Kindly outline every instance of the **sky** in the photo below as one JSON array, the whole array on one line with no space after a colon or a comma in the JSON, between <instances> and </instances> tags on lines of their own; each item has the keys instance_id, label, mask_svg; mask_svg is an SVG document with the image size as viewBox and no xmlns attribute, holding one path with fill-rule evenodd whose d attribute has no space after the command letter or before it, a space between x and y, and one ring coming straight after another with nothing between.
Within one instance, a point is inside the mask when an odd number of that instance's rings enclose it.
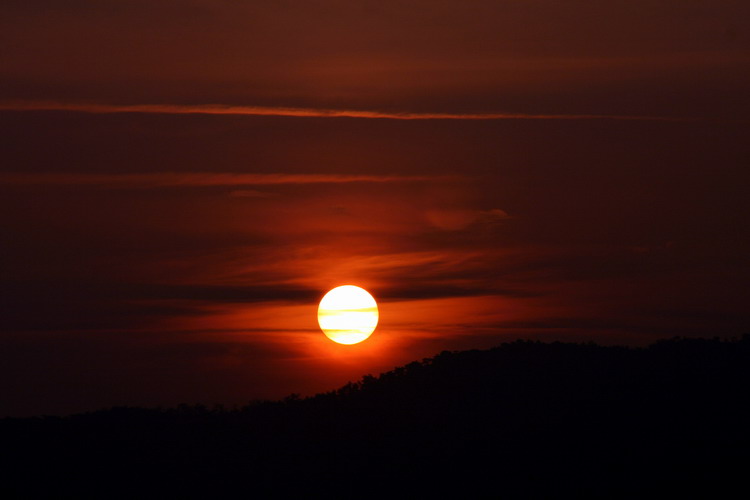
<instances>
[{"instance_id":1,"label":"sky","mask_svg":"<svg viewBox=\"0 0 750 500\"><path fill-rule=\"evenodd\" d=\"M180 403L243 404L257 399L314 394L446 350L487 348L517 338L640 345L675 336L733 337L749 332L747 186L750 179L750 5L746 1L360 0L178 0L5 1L0 11L0 415L69 414L117 405L170 406ZM334 344L317 328L317 304L328 290L343 283L363 286L379 301L380 324L368 341L352 346Z\"/></svg>"}]
</instances>

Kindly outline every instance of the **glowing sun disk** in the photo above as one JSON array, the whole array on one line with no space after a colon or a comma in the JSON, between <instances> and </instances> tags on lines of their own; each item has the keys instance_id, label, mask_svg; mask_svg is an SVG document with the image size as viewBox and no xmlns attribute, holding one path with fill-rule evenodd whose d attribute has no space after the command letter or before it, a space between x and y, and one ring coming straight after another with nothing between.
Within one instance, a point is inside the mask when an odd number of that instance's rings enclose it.
<instances>
[{"instance_id":1,"label":"glowing sun disk","mask_svg":"<svg viewBox=\"0 0 750 500\"><path fill-rule=\"evenodd\" d=\"M358 343L368 338L376 328L379 318L378 307L373 297L365 290L359 287L351 285L343 285L330 290L321 300L318 310L318 321L321 329L327 337L337 343L350 345Z\"/></svg>"}]
</instances>

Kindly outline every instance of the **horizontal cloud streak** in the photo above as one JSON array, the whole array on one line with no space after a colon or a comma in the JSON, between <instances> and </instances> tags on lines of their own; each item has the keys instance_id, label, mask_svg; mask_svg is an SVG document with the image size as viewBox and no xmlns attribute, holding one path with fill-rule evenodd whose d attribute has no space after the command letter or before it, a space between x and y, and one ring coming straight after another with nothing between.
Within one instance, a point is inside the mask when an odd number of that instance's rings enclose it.
<instances>
[{"instance_id":1,"label":"horizontal cloud streak","mask_svg":"<svg viewBox=\"0 0 750 500\"><path fill-rule=\"evenodd\" d=\"M137 188L183 187L261 186L295 184L387 183L396 182L421 182L457 179L459 176L405 176L383 175L303 174L284 174L190 173L164 172L158 173L123 174L53 173L25 174L21 173L0 173L0 185L24 186L31 185L48 185Z\"/></svg>"},{"instance_id":2,"label":"horizontal cloud streak","mask_svg":"<svg viewBox=\"0 0 750 500\"><path fill-rule=\"evenodd\" d=\"M366 110L249 106L239 106L212 104L200 105L158 104L128 104L124 105L112 104L22 101L0 103L0 111L66 111L99 114L132 113L153 114L185 114L288 117L381 119L399 120L615 120L654 121L684 121L684 118L664 117L660 116L589 114L536 114L514 113L439 113L389 112Z\"/></svg>"}]
</instances>

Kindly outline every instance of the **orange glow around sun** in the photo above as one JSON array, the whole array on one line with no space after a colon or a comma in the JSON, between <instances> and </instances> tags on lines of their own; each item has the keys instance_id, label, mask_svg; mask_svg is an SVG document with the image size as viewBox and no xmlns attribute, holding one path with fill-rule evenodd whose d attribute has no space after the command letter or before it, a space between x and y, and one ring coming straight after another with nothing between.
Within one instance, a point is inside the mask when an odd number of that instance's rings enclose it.
<instances>
[{"instance_id":1,"label":"orange glow around sun","mask_svg":"<svg viewBox=\"0 0 750 500\"><path fill-rule=\"evenodd\" d=\"M337 287L329 291L321 300L318 310L318 321L321 329L327 337L337 343L349 345L361 342L368 338L376 328L379 317L378 307L373 297L365 290L356 286L346 285Z\"/></svg>"}]
</instances>

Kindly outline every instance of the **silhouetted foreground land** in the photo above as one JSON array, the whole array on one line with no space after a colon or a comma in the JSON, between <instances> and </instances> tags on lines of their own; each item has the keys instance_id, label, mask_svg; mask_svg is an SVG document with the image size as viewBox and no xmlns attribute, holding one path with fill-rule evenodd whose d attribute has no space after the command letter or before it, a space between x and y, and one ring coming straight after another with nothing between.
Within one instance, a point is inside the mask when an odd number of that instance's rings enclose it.
<instances>
[{"instance_id":1,"label":"silhouetted foreground land","mask_svg":"<svg viewBox=\"0 0 750 500\"><path fill-rule=\"evenodd\" d=\"M63 418L5 419L0 425L0 444L5 461L0 495L41 494L111 497L242 495L248 497L325 494L336 497L417 497L455 495L505 498L530 497L639 497L658 494L666 498L748 496L750 478L750 335L735 341L680 339L659 342L646 349L519 341L484 351L448 352L311 398L259 403L233 410L186 406L167 410L119 408Z\"/></svg>"}]
</instances>

